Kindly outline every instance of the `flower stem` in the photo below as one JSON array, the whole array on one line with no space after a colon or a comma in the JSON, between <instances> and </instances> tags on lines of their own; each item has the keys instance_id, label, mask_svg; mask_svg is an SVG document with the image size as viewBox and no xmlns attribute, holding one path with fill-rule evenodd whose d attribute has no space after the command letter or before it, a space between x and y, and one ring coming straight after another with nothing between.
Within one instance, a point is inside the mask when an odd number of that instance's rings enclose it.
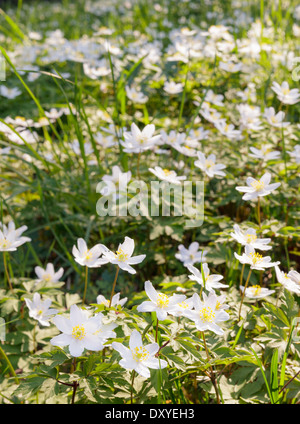
<instances>
[{"instance_id":1,"label":"flower stem","mask_svg":"<svg viewBox=\"0 0 300 424\"><path fill-rule=\"evenodd\" d=\"M136 370L133 370L131 384L131 404L133 404L133 392L134 388L133 384L134 386L135 371Z\"/></svg>"},{"instance_id":2,"label":"flower stem","mask_svg":"<svg viewBox=\"0 0 300 424\"><path fill-rule=\"evenodd\" d=\"M85 276L85 282L84 291L82 303L83 305L85 302L86 294L87 290L88 278L88 268L86 265Z\"/></svg>"},{"instance_id":3,"label":"flower stem","mask_svg":"<svg viewBox=\"0 0 300 424\"><path fill-rule=\"evenodd\" d=\"M220 398L218 389L215 376L212 365L211 368L210 378L214 387L216 394L217 399L217 403L220 404ZM210 357L206 342L205 335L204 331L202 331L202 336L206 353L208 362L210 359Z\"/></svg>"},{"instance_id":4,"label":"flower stem","mask_svg":"<svg viewBox=\"0 0 300 424\"><path fill-rule=\"evenodd\" d=\"M0 344L0 353L6 362L11 373L15 379L16 384L19 384L19 380L12 365Z\"/></svg>"},{"instance_id":5,"label":"flower stem","mask_svg":"<svg viewBox=\"0 0 300 424\"><path fill-rule=\"evenodd\" d=\"M141 179L140 176L140 168L139 170L140 166L140 160L141 152L139 152L137 158L137 175L139 180Z\"/></svg>"},{"instance_id":6,"label":"flower stem","mask_svg":"<svg viewBox=\"0 0 300 424\"><path fill-rule=\"evenodd\" d=\"M242 285L244 272L245 266L245 262L242 267L242 269L240 279L240 287Z\"/></svg>"},{"instance_id":7,"label":"flower stem","mask_svg":"<svg viewBox=\"0 0 300 424\"><path fill-rule=\"evenodd\" d=\"M116 270L115 278L113 284L112 290L110 298L109 307L111 307L112 300L114 293L117 279L119 271L119 269L121 268L117 267L117 272Z\"/></svg>"},{"instance_id":8,"label":"flower stem","mask_svg":"<svg viewBox=\"0 0 300 424\"><path fill-rule=\"evenodd\" d=\"M245 284L244 289L242 295L241 302L239 310L238 321L240 321L240 316L243 302L246 290L247 287L249 282L252 271L251 267L248 274L247 280Z\"/></svg>"},{"instance_id":9,"label":"flower stem","mask_svg":"<svg viewBox=\"0 0 300 424\"><path fill-rule=\"evenodd\" d=\"M3 251L3 257L4 267L8 283L11 291L13 292L13 288L11 283L8 270L7 265L6 256L6 252Z\"/></svg>"},{"instance_id":10,"label":"flower stem","mask_svg":"<svg viewBox=\"0 0 300 424\"><path fill-rule=\"evenodd\" d=\"M158 334L158 327L159 321L157 317L156 326L156 330L155 341L157 344Z\"/></svg>"},{"instance_id":11,"label":"flower stem","mask_svg":"<svg viewBox=\"0 0 300 424\"><path fill-rule=\"evenodd\" d=\"M261 230L261 220L260 205L260 197L258 197L257 212L258 218L258 222L260 230Z\"/></svg>"}]
</instances>

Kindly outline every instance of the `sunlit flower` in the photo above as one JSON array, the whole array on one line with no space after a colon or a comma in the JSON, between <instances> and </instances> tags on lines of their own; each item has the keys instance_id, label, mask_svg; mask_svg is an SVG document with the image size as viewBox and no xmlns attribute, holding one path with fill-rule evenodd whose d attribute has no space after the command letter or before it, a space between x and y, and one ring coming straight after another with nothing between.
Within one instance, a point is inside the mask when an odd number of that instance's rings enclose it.
<instances>
[{"instance_id":1,"label":"sunlit flower","mask_svg":"<svg viewBox=\"0 0 300 424\"><path fill-rule=\"evenodd\" d=\"M216 164L216 158L215 154L211 154L206 158L204 154L201 152L197 152L198 158L198 160L194 162L195 166L201 169L208 177L213 178L215 175L220 176L226 176L225 172L221 171L222 169L226 168L226 166L222 164Z\"/></svg>"},{"instance_id":2,"label":"sunlit flower","mask_svg":"<svg viewBox=\"0 0 300 424\"><path fill-rule=\"evenodd\" d=\"M300 164L300 144L299 144L294 147L294 151L290 152L290 151L288 152L291 157L294 158L295 158L296 163L299 164Z\"/></svg>"},{"instance_id":3,"label":"sunlit flower","mask_svg":"<svg viewBox=\"0 0 300 424\"><path fill-rule=\"evenodd\" d=\"M164 91L171 95L178 94L182 92L183 90L183 85L180 83L175 83L174 81L168 82L166 81L164 85Z\"/></svg>"},{"instance_id":4,"label":"sunlit flower","mask_svg":"<svg viewBox=\"0 0 300 424\"><path fill-rule=\"evenodd\" d=\"M72 305L70 308L70 317L68 318L61 315L56 315L52 321L61 332L61 334L52 338L50 342L52 345L60 347L69 346L69 352L73 357L77 357L81 356L84 350L101 351L104 347L102 341L98 334L98 330L102 327L102 314L98 314L90 318L87 310L80 309L77 305Z\"/></svg>"},{"instance_id":5,"label":"sunlit flower","mask_svg":"<svg viewBox=\"0 0 300 424\"><path fill-rule=\"evenodd\" d=\"M290 105L298 103L300 100L300 94L298 89L291 89L290 90L289 85L285 80L280 86L277 82L273 82L271 89L276 93L278 98L282 103L286 104L290 104Z\"/></svg>"},{"instance_id":6,"label":"sunlit flower","mask_svg":"<svg viewBox=\"0 0 300 424\"><path fill-rule=\"evenodd\" d=\"M37 281L38 282L54 283L59 282L63 274L64 270L62 267L56 272L55 273L54 267L52 263L48 263L45 270L39 266L35 267L35 272L38 278Z\"/></svg>"},{"instance_id":7,"label":"sunlit flower","mask_svg":"<svg viewBox=\"0 0 300 424\"><path fill-rule=\"evenodd\" d=\"M175 254L175 257L180 260L184 264L182 265L186 266L190 264L193 265L194 263L203 262L205 261L205 256L207 253L207 251L199 251L199 243L197 242L192 242L188 248L187 250L184 246L184 245L180 244L178 247L179 252Z\"/></svg>"},{"instance_id":8,"label":"sunlit flower","mask_svg":"<svg viewBox=\"0 0 300 424\"><path fill-rule=\"evenodd\" d=\"M28 237L21 237L22 233L27 230L28 227L24 225L17 229L16 229L13 221L10 221L7 226L4 224L0 223L0 251L16 251L18 247L27 242L29 242L32 240Z\"/></svg>"},{"instance_id":9,"label":"sunlit flower","mask_svg":"<svg viewBox=\"0 0 300 424\"><path fill-rule=\"evenodd\" d=\"M238 255L235 251L234 253L235 257L243 264L249 264L251 269L260 270L265 270L265 268L268 268L273 267L281 263L279 261L275 262L271 262L271 257L269 256L263 256L255 251L255 250L252 246L247 244L245 247L245 251L242 255Z\"/></svg>"},{"instance_id":10,"label":"sunlit flower","mask_svg":"<svg viewBox=\"0 0 300 424\"><path fill-rule=\"evenodd\" d=\"M272 151L272 150L269 145L265 145L260 148L262 149L258 149L254 147L250 147L250 149L252 153L249 153L249 157L250 156L254 158L263 160L267 162L267 161L272 160L276 160L280 158L281 153L278 151Z\"/></svg>"},{"instance_id":11,"label":"sunlit flower","mask_svg":"<svg viewBox=\"0 0 300 424\"><path fill-rule=\"evenodd\" d=\"M230 233L231 236L239 243L245 246L246 245L250 245L255 249L262 250L264 251L272 249L272 247L268 245L271 241L271 239L269 238L262 239L257 237L256 232L256 230L252 228L247 228L245 231L241 230L238 224L234 224L233 229L234 227L234 233Z\"/></svg>"},{"instance_id":12,"label":"sunlit flower","mask_svg":"<svg viewBox=\"0 0 300 424\"><path fill-rule=\"evenodd\" d=\"M29 309L29 316L34 319L38 321L41 325L46 326L50 326L49 319L50 319L52 315L56 314L58 311L55 309L49 309L51 305L52 301L49 299L45 299L43 302L41 299L40 294L36 292L33 296L33 299L31 300L27 298L24 298L26 304Z\"/></svg>"},{"instance_id":13,"label":"sunlit flower","mask_svg":"<svg viewBox=\"0 0 300 424\"><path fill-rule=\"evenodd\" d=\"M269 194L278 188L282 183L277 183L269 184L271 180L271 174L267 172L258 180L251 177L248 177L246 181L247 186L239 186L235 189L239 191L245 193L242 198L244 200L254 200L261 196L265 196Z\"/></svg>"},{"instance_id":14,"label":"sunlit flower","mask_svg":"<svg viewBox=\"0 0 300 424\"><path fill-rule=\"evenodd\" d=\"M247 287L246 290L245 290L244 286L240 286L240 290L243 292L245 291L245 296L251 299L261 299L271 295L271 294L275 293L275 290L271 290L267 288L259 286L260 285L253 285L255 286Z\"/></svg>"},{"instance_id":15,"label":"sunlit flower","mask_svg":"<svg viewBox=\"0 0 300 424\"><path fill-rule=\"evenodd\" d=\"M293 270L288 273L284 273L286 272L279 270L281 269L277 266L276 265L275 269L277 280L283 287L289 291L298 295L300 295L300 274L296 271Z\"/></svg>"},{"instance_id":16,"label":"sunlit flower","mask_svg":"<svg viewBox=\"0 0 300 424\"><path fill-rule=\"evenodd\" d=\"M104 252L103 257L110 263L118 265L121 269L126 271L131 274L135 274L136 270L130 266L135 265L140 263L144 260L146 256L145 254L136 256L132 256L134 249L134 240L126 236L124 242L118 246L118 250L114 254L112 251L108 250Z\"/></svg>"},{"instance_id":17,"label":"sunlit flower","mask_svg":"<svg viewBox=\"0 0 300 424\"><path fill-rule=\"evenodd\" d=\"M118 363L124 368L134 370L143 377L148 378L150 377L150 373L149 369L162 369L167 366L167 362L163 360L156 358L155 356L159 349L159 345L156 343L151 343L144 346L142 340L142 336L137 330L133 330L130 337L129 344L129 348L118 342L113 342L112 347L122 356L122 360Z\"/></svg>"},{"instance_id":18,"label":"sunlit flower","mask_svg":"<svg viewBox=\"0 0 300 424\"><path fill-rule=\"evenodd\" d=\"M193 298L194 306L194 310L187 310L183 315L195 322L196 327L199 331L203 331L208 330L212 331L218 335L223 335L224 332L218 324L229 319L229 314L223 309L217 309L217 304L218 300L216 294L212 292L207 296L203 296L204 301L202 302L198 294L194 292Z\"/></svg>"},{"instance_id":19,"label":"sunlit flower","mask_svg":"<svg viewBox=\"0 0 300 424\"><path fill-rule=\"evenodd\" d=\"M144 95L141 91L138 91L134 88L133 88L126 86L125 88L127 96L133 103L142 104L146 103L148 101L148 97Z\"/></svg>"},{"instance_id":20,"label":"sunlit flower","mask_svg":"<svg viewBox=\"0 0 300 424\"><path fill-rule=\"evenodd\" d=\"M273 107L270 107L265 109L264 116L267 120L270 125L279 128L286 127L290 125L290 123L288 122L284 122L285 113L283 111L279 111L276 115L275 110Z\"/></svg>"},{"instance_id":21,"label":"sunlit flower","mask_svg":"<svg viewBox=\"0 0 300 424\"><path fill-rule=\"evenodd\" d=\"M124 137L125 141L120 139L120 142L124 148L123 150L128 153L139 153L146 150L152 149L157 142L160 138L160 135L154 136L155 129L155 125L151 124L145 126L141 132L135 123L132 123L131 128L131 132L124 132Z\"/></svg>"},{"instance_id":22,"label":"sunlit flower","mask_svg":"<svg viewBox=\"0 0 300 424\"><path fill-rule=\"evenodd\" d=\"M204 278L204 283L203 281L201 269L199 270L195 267L192 265L187 265L188 270L193 274L188 276L190 280L195 281L209 291L211 291L214 289L226 288L229 286L228 285L218 282L223 279L223 275L214 274L210 274L210 271L207 263L203 263L202 267Z\"/></svg>"},{"instance_id":23,"label":"sunlit flower","mask_svg":"<svg viewBox=\"0 0 300 424\"><path fill-rule=\"evenodd\" d=\"M145 281L145 291L151 301L145 301L140 304L136 309L140 312L156 312L157 318L158 320L162 321L166 319L168 314L173 315L173 312L177 313L177 304L185 301L186 297L185 295L180 295L174 294L170 297L165 294L157 292L150 281Z\"/></svg>"},{"instance_id":24,"label":"sunlit flower","mask_svg":"<svg viewBox=\"0 0 300 424\"><path fill-rule=\"evenodd\" d=\"M160 179L176 185L180 185L182 181L186 179L186 176L177 176L177 174L175 171L166 169L162 169L161 167L157 166L155 166L153 170L153 168L149 168L150 171L156 176Z\"/></svg>"},{"instance_id":25,"label":"sunlit flower","mask_svg":"<svg viewBox=\"0 0 300 424\"><path fill-rule=\"evenodd\" d=\"M118 305L122 307L126 303L127 299L127 297L120 299L120 293L116 293L112 298L111 307L117 307ZM97 304L101 305L102 304L106 306L107 307L109 307L110 301L106 299L103 295L98 295L97 298Z\"/></svg>"},{"instance_id":26,"label":"sunlit flower","mask_svg":"<svg viewBox=\"0 0 300 424\"><path fill-rule=\"evenodd\" d=\"M77 248L74 244L72 251L75 261L79 263L80 265L89 267L93 268L98 267L109 262L106 258L100 257L104 252L108 250L104 245L100 244L95 245L92 249L88 249L87 245L84 239L80 238L77 241Z\"/></svg>"}]
</instances>

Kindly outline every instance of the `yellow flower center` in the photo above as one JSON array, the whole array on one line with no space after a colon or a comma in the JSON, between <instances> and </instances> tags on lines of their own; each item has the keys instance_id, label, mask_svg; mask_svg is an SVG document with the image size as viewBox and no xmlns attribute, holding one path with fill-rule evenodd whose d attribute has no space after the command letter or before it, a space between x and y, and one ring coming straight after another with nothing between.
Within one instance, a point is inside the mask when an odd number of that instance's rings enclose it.
<instances>
[{"instance_id":1,"label":"yellow flower center","mask_svg":"<svg viewBox=\"0 0 300 424\"><path fill-rule=\"evenodd\" d=\"M259 191L263 189L265 185L264 182L260 181L255 181L251 183L251 185L254 189L255 187L255 190Z\"/></svg>"},{"instance_id":2,"label":"yellow flower center","mask_svg":"<svg viewBox=\"0 0 300 424\"><path fill-rule=\"evenodd\" d=\"M85 254L85 259L88 260L92 258L92 253L91 255L90 250L87 250Z\"/></svg>"},{"instance_id":3,"label":"yellow flower center","mask_svg":"<svg viewBox=\"0 0 300 424\"><path fill-rule=\"evenodd\" d=\"M8 240L4 239L0 241L0 248L4 248L5 249L9 248L11 245L11 244Z\"/></svg>"},{"instance_id":4,"label":"yellow flower center","mask_svg":"<svg viewBox=\"0 0 300 424\"><path fill-rule=\"evenodd\" d=\"M137 361L142 361L146 360L149 356L149 352L148 351L145 347L141 346L139 347L135 347L133 351L132 350L133 358Z\"/></svg>"},{"instance_id":5,"label":"yellow flower center","mask_svg":"<svg viewBox=\"0 0 300 424\"><path fill-rule=\"evenodd\" d=\"M210 160L206 160L205 163L206 168L210 168L210 167L214 166L214 162Z\"/></svg>"},{"instance_id":6,"label":"yellow flower center","mask_svg":"<svg viewBox=\"0 0 300 424\"><path fill-rule=\"evenodd\" d=\"M184 309L186 309L190 306L184 301L180 303L178 303L178 306Z\"/></svg>"},{"instance_id":7,"label":"yellow flower center","mask_svg":"<svg viewBox=\"0 0 300 424\"><path fill-rule=\"evenodd\" d=\"M246 237L247 243L249 244L253 242L257 239L257 236L254 234L247 234Z\"/></svg>"},{"instance_id":8,"label":"yellow flower center","mask_svg":"<svg viewBox=\"0 0 300 424\"><path fill-rule=\"evenodd\" d=\"M78 340L83 340L86 334L85 332L85 328L82 326L76 325L78 326L73 327L72 332L72 337L73 337Z\"/></svg>"},{"instance_id":9,"label":"yellow flower center","mask_svg":"<svg viewBox=\"0 0 300 424\"><path fill-rule=\"evenodd\" d=\"M283 95L288 95L290 92L291 91L287 88L282 90Z\"/></svg>"},{"instance_id":10,"label":"yellow flower center","mask_svg":"<svg viewBox=\"0 0 300 424\"><path fill-rule=\"evenodd\" d=\"M45 274L43 278L44 281L47 282L51 281L52 278L51 277L49 274Z\"/></svg>"},{"instance_id":11,"label":"yellow flower center","mask_svg":"<svg viewBox=\"0 0 300 424\"><path fill-rule=\"evenodd\" d=\"M217 301L215 310L216 308L216 310L220 310L221 306L222 306L220 302L218 301Z\"/></svg>"},{"instance_id":12,"label":"yellow flower center","mask_svg":"<svg viewBox=\"0 0 300 424\"><path fill-rule=\"evenodd\" d=\"M254 265L262 261L263 257L261 254L257 253L250 253L251 258L252 256L252 261Z\"/></svg>"},{"instance_id":13,"label":"yellow flower center","mask_svg":"<svg viewBox=\"0 0 300 424\"><path fill-rule=\"evenodd\" d=\"M261 286L257 285L255 285L251 287L250 290L252 294L252 295L256 296L260 294L262 289Z\"/></svg>"},{"instance_id":14,"label":"yellow flower center","mask_svg":"<svg viewBox=\"0 0 300 424\"><path fill-rule=\"evenodd\" d=\"M39 316L43 314L43 310L39 310L38 313Z\"/></svg>"},{"instance_id":15,"label":"yellow flower center","mask_svg":"<svg viewBox=\"0 0 300 424\"><path fill-rule=\"evenodd\" d=\"M164 308L167 307L169 303L169 299L167 295L161 293L159 294L158 295L157 304L160 308Z\"/></svg>"},{"instance_id":16,"label":"yellow flower center","mask_svg":"<svg viewBox=\"0 0 300 424\"><path fill-rule=\"evenodd\" d=\"M173 172L167 169L163 169L165 176L168 176Z\"/></svg>"},{"instance_id":17,"label":"yellow flower center","mask_svg":"<svg viewBox=\"0 0 300 424\"><path fill-rule=\"evenodd\" d=\"M200 317L200 318L202 321L203 322L212 322L215 317L215 313L214 313L213 309L207 306L207 307L202 308L199 313Z\"/></svg>"},{"instance_id":18,"label":"yellow flower center","mask_svg":"<svg viewBox=\"0 0 300 424\"><path fill-rule=\"evenodd\" d=\"M115 255L118 260L122 262L126 261L128 258L128 254L125 254L122 249L119 249L116 253L116 255Z\"/></svg>"}]
</instances>

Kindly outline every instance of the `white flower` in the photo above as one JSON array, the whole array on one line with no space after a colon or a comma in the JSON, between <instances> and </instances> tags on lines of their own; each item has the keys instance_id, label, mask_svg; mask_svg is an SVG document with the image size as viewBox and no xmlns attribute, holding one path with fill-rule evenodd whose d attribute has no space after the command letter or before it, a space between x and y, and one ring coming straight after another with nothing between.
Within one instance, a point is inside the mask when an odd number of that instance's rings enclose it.
<instances>
[{"instance_id":1,"label":"white flower","mask_svg":"<svg viewBox=\"0 0 300 424\"><path fill-rule=\"evenodd\" d=\"M193 297L190 297L181 302L176 304L176 308L172 313L172 315L177 317L179 316L183 316L186 311L189 310L193 309L194 305L193 301Z\"/></svg>"},{"instance_id":2,"label":"white flower","mask_svg":"<svg viewBox=\"0 0 300 424\"><path fill-rule=\"evenodd\" d=\"M108 250L104 245L100 244L95 245L92 249L88 249L87 245L84 239L80 238L77 241L77 248L74 244L72 251L75 261L79 263L80 265L95 268L100 266L109 262L106 258L99 258L103 253Z\"/></svg>"},{"instance_id":3,"label":"white flower","mask_svg":"<svg viewBox=\"0 0 300 424\"><path fill-rule=\"evenodd\" d=\"M288 153L289 153L291 157L295 158L296 163L299 164L300 164L300 144L299 144L295 146L294 151L290 152L289 150Z\"/></svg>"},{"instance_id":4,"label":"white flower","mask_svg":"<svg viewBox=\"0 0 300 424\"><path fill-rule=\"evenodd\" d=\"M120 139L120 142L124 148L123 150L128 153L139 153L146 150L152 149L157 142L160 138L160 135L155 136L153 135L155 130L155 125L153 124L146 125L141 132L135 123L132 123L131 128L131 132L124 132L124 137L125 141Z\"/></svg>"},{"instance_id":5,"label":"white flower","mask_svg":"<svg viewBox=\"0 0 300 424\"><path fill-rule=\"evenodd\" d=\"M271 174L267 172L258 180L253 179L255 178L249 177L247 178L246 182L248 186L242 186L236 187L236 190L247 193L242 196L242 200L254 200L261 196L265 196L269 194L276 189L282 184L278 183L269 184L271 179Z\"/></svg>"},{"instance_id":6,"label":"white flower","mask_svg":"<svg viewBox=\"0 0 300 424\"><path fill-rule=\"evenodd\" d=\"M137 91L136 89L126 86L125 88L127 96L133 103L142 104L146 103L148 101L148 97L144 95L141 91Z\"/></svg>"},{"instance_id":7,"label":"white flower","mask_svg":"<svg viewBox=\"0 0 300 424\"><path fill-rule=\"evenodd\" d=\"M283 285L283 287L293 293L295 293L300 296L300 274L296 271L291 271L287 274L280 270L281 269L277 266L276 265L275 269L277 280L279 283Z\"/></svg>"},{"instance_id":8,"label":"white flower","mask_svg":"<svg viewBox=\"0 0 300 424\"><path fill-rule=\"evenodd\" d=\"M238 224L234 224L234 233L230 233L231 236L239 243L245 246L246 245L250 245L255 249L262 250L264 251L272 249L272 247L268 245L272 239L268 238L264 239L257 238L256 231L256 230L252 228L248 228L244 231L241 230Z\"/></svg>"},{"instance_id":9,"label":"white flower","mask_svg":"<svg viewBox=\"0 0 300 424\"><path fill-rule=\"evenodd\" d=\"M217 309L217 302L218 300L216 294L212 292L208 295L210 296L203 295L204 302L201 302L199 295L196 292L193 296L194 308L196 310L190 311L186 311L183 315L195 322L196 328L201 331L209 330L219 335L223 335L223 331L218 324L229 319L229 314L223 309Z\"/></svg>"},{"instance_id":10,"label":"white flower","mask_svg":"<svg viewBox=\"0 0 300 424\"><path fill-rule=\"evenodd\" d=\"M271 89L276 93L278 98L282 103L287 104L296 104L300 99L300 94L298 89L289 89L289 85L285 80L280 86L277 82L273 82Z\"/></svg>"},{"instance_id":11,"label":"white flower","mask_svg":"<svg viewBox=\"0 0 300 424\"><path fill-rule=\"evenodd\" d=\"M105 175L102 177L102 181L107 185L101 189L100 193L103 195L107 196L111 194L113 194L113 198L115 199L119 198L119 193L117 193L117 189L120 188L120 189L125 188L131 179L132 176L131 171L125 172L123 173L118 165L116 165L112 167L112 175Z\"/></svg>"},{"instance_id":12,"label":"white flower","mask_svg":"<svg viewBox=\"0 0 300 424\"><path fill-rule=\"evenodd\" d=\"M188 270L193 274L188 276L190 280L195 281L209 291L211 291L214 289L226 288L229 286L228 285L218 282L223 279L223 275L214 274L210 275L210 273L209 268L207 263L203 263L202 267L204 276L204 285L203 283L202 272L192 265L187 265Z\"/></svg>"},{"instance_id":13,"label":"white flower","mask_svg":"<svg viewBox=\"0 0 300 424\"><path fill-rule=\"evenodd\" d=\"M280 158L281 153L278 151L272 151L270 145L263 145L260 150L254 147L250 147L250 149L252 153L249 153L249 157L250 156L257 159L261 159L265 161L274 160Z\"/></svg>"},{"instance_id":14,"label":"white flower","mask_svg":"<svg viewBox=\"0 0 300 424\"><path fill-rule=\"evenodd\" d=\"M48 263L46 267L46 269L44 269L39 266L35 267L35 272L38 278L36 282L40 282L55 283L59 281L63 274L64 270L62 267L56 272L55 273L54 267L52 263Z\"/></svg>"},{"instance_id":15,"label":"white flower","mask_svg":"<svg viewBox=\"0 0 300 424\"><path fill-rule=\"evenodd\" d=\"M276 292L274 291L276 290L271 290L267 288L262 287L258 285L253 285L255 286L247 287L246 289L242 286L240 286L240 289L243 293L245 290L245 296L252 299L261 299L266 297Z\"/></svg>"},{"instance_id":16,"label":"white flower","mask_svg":"<svg viewBox=\"0 0 300 424\"><path fill-rule=\"evenodd\" d=\"M219 120L214 123L215 127L219 130L221 134L232 140L239 138L241 136L241 132L240 130L236 130L233 124L227 124L225 120Z\"/></svg>"},{"instance_id":17,"label":"white flower","mask_svg":"<svg viewBox=\"0 0 300 424\"><path fill-rule=\"evenodd\" d=\"M9 99L13 99L19 96L19 95L23 93L17 88L16 87L12 88L11 89L1 84L0 87L0 95Z\"/></svg>"},{"instance_id":18,"label":"white flower","mask_svg":"<svg viewBox=\"0 0 300 424\"><path fill-rule=\"evenodd\" d=\"M206 158L204 154L200 152L197 152L198 160L193 163L204 172L205 172L208 177L212 178L216 175L221 176L225 176L226 174L222 171L220 170L226 168L226 166L222 164L216 164L216 157L213 153Z\"/></svg>"},{"instance_id":19,"label":"white flower","mask_svg":"<svg viewBox=\"0 0 300 424\"><path fill-rule=\"evenodd\" d=\"M270 125L278 128L285 127L289 126L291 124L288 122L283 122L285 115L286 114L282 111L279 111L276 115L275 113L275 109L272 107L265 109L264 116L267 120Z\"/></svg>"},{"instance_id":20,"label":"white flower","mask_svg":"<svg viewBox=\"0 0 300 424\"><path fill-rule=\"evenodd\" d=\"M186 266L190 264L192 265L195 263L200 262L204 262L205 260L205 256L207 253L207 251L198 251L199 247L199 243L197 242L192 242L187 250L184 246L184 245L180 244L178 247L179 252L175 254L175 257L180 260L184 264L182 265Z\"/></svg>"},{"instance_id":21,"label":"white flower","mask_svg":"<svg viewBox=\"0 0 300 424\"><path fill-rule=\"evenodd\" d=\"M80 309L77 305L72 305L70 309L70 317L66 318L60 315L56 315L53 319L55 326L63 333L54 337L49 341L52 345L60 347L69 346L69 352L74 357L80 357L85 349L95 351L99 351L103 349L103 344L98 334L98 330L101 328L102 322L102 314L98 314L93 317L89 318L88 311Z\"/></svg>"},{"instance_id":22,"label":"white flower","mask_svg":"<svg viewBox=\"0 0 300 424\"><path fill-rule=\"evenodd\" d=\"M154 288L150 281L145 281L145 291L151 301L145 301L140 304L136 309L140 312L156 312L157 318L158 320L163 321L166 319L168 314L173 315L173 312L177 313L178 307L177 309L177 304L182 302L186 299L186 295L178 295L174 294L170 297L162 293L158 293Z\"/></svg>"},{"instance_id":23,"label":"white flower","mask_svg":"<svg viewBox=\"0 0 300 424\"><path fill-rule=\"evenodd\" d=\"M224 106L223 100L224 98L224 96L222 95L215 94L211 89L209 90L208 90L205 97L205 101L209 103L211 103L217 106Z\"/></svg>"},{"instance_id":24,"label":"white flower","mask_svg":"<svg viewBox=\"0 0 300 424\"><path fill-rule=\"evenodd\" d=\"M172 95L181 93L183 90L183 86L181 83L177 83L177 85L174 81L168 82L166 81L164 84L164 91L169 94Z\"/></svg>"},{"instance_id":25,"label":"white flower","mask_svg":"<svg viewBox=\"0 0 300 424\"><path fill-rule=\"evenodd\" d=\"M251 269L261 270L265 270L265 268L269 268L277 265L281 263L278 261L273 263L270 256L263 257L261 254L257 253L253 247L249 245L245 245L245 251L242 256L238 255L235 251L234 253L235 257L243 264L249 264Z\"/></svg>"},{"instance_id":26,"label":"white flower","mask_svg":"<svg viewBox=\"0 0 300 424\"><path fill-rule=\"evenodd\" d=\"M122 307L126 302L127 301L127 297L124 298L120 300L120 293L116 293L112 298L111 306L113 307L117 307L119 305ZM103 304L107 307L109 307L110 301L106 299L103 295L98 295L97 298L97 304Z\"/></svg>"},{"instance_id":27,"label":"white flower","mask_svg":"<svg viewBox=\"0 0 300 424\"><path fill-rule=\"evenodd\" d=\"M177 173L174 171L173 170L171 171L167 169L162 169L161 167L157 166L155 166L153 170L153 168L149 168L149 172L150 171L156 176L160 179L176 185L180 185L182 180L186 180L186 176L177 176Z\"/></svg>"},{"instance_id":28,"label":"white flower","mask_svg":"<svg viewBox=\"0 0 300 424\"><path fill-rule=\"evenodd\" d=\"M228 72L232 73L239 72L242 68L242 64L240 63L235 63L230 61L226 62L227 63L221 61L219 64L220 69L222 69Z\"/></svg>"},{"instance_id":29,"label":"white flower","mask_svg":"<svg viewBox=\"0 0 300 424\"><path fill-rule=\"evenodd\" d=\"M132 256L134 249L134 240L126 236L124 242L121 244L119 244L116 254L109 250L103 253L103 257L110 263L118 265L121 269L126 271L131 274L135 274L137 272L130 266L141 263L145 259L146 255Z\"/></svg>"},{"instance_id":30,"label":"white flower","mask_svg":"<svg viewBox=\"0 0 300 424\"><path fill-rule=\"evenodd\" d=\"M0 251L16 251L18 247L27 242L31 241L31 239L27 237L21 237L22 233L27 230L28 227L24 225L17 229L16 229L13 221L10 221L7 226L0 223Z\"/></svg>"},{"instance_id":31,"label":"white flower","mask_svg":"<svg viewBox=\"0 0 300 424\"><path fill-rule=\"evenodd\" d=\"M80 144L78 140L74 140L70 145L72 149L76 155L81 156L81 149ZM92 144L89 142L84 142L83 145L85 155L88 156L94 152L94 150Z\"/></svg>"},{"instance_id":32,"label":"white flower","mask_svg":"<svg viewBox=\"0 0 300 424\"><path fill-rule=\"evenodd\" d=\"M133 330L130 337L129 344L129 348L125 347L125 346L118 342L113 342L112 346L115 350L119 352L123 359L118 363L124 368L134 370L143 377L148 378L150 377L150 373L149 368L154 369L162 369L167 366L167 362L163 360L157 359L155 356L159 349L159 345L156 343L151 343L143 346L141 334L137 330Z\"/></svg>"},{"instance_id":33,"label":"white flower","mask_svg":"<svg viewBox=\"0 0 300 424\"><path fill-rule=\"evenodd\" d=\"M39 321L40 324L44 326L50 326L49 320L52 314L53 315L59 312L55 309L49 309L51 305L52 301L49 299L45 299L43 302L41 299L40 294L36 292L33 296L33 299L31 300L27 298L24 298L26 304L29 309L29 316L34 319Z\"/></svg>"}]
</instances>

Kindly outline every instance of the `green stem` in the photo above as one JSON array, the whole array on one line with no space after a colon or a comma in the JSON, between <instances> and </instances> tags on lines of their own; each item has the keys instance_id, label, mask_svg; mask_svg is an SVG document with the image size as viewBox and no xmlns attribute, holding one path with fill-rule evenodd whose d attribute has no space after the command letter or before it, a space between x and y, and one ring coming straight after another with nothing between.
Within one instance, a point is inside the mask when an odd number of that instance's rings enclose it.
<instances>
[{"instance_id":1,"label":"green stem","mask_svg":"<svg viewBox=\"0 0 300 424\"><path fill-rule=\"evenodd\" d=\"M216 379L214 373L212 365L211 368L210 378L215 389L217 399L217 403L220 404L220 398L217 384L216 383ZM210 357L206 342L205 335L204 331L202 331L202 336L206 353L208 362L210 359Z\"/></svg>"},{"instance_id":2,"label":"green stem","mask_svg":"<svg viewBox=\"0 0 300 424\"><path fill-rule=\"evenodd\" d=\"M238 321L240 321L240 316L242 307L245 294L246 290L247 287L251 276L252 271L251 267L248 274L247 280L245 284L244 289L242 295L241 302L239 310Z\"/></svg>"},{"instance_id":3,"label":"green stem","mask_svg":"<svg viewBox=\"0 0 300 424\"><path fill-rule=\"evenodd\" d=\"M134 388L133 384L134 386L135 371L136 370L133 370L131 384L131 404L133 404L133 394Z\"/></svg>"},{"instance_id":4,"label":"green stem","mask_svg":"<svg viewBox=\"0 0 300 424\"><path fill-rule=\"evenodd\" d=\"M11 372L11 373L15 379L16 384L19 384L19 380L12 365L4 351L0 345L0 353L6 362Z\"/></svg>"},{"instance_id":5,"label":"green stem","mask_svg":"<svg viewBox=\"0 0 300 424\"><path fill-rule=\"evenodd\" d=\"M86 295L87 290L88 278L88 268L86 265L85 276L85 284L83 298L82 303L84 306Z\"/></svg>"},{"instance_id":6,"label":"green stem","mask_svg":"<svg viewBox=\"0 0 300 424\"><path fill-rule=\"evenodd\" d=\"M111 307L112 300L114 293L117 279L119 271L119 269L121 268L117 267L117 272L116 270L115 278L113 284L112 290L110 298L109 307Z\"/></svg>"},{"instance_id":7,"label":"green stem","mask_svg":"<svg viewBox=\"0 0 300 424\"><path fill-rule=\"evenodd\" d=\"M11 291L13 292L13 288L11 283L8 270L7 265L6 257L6 253L7 252L3 251L3 259L5 272L9 286Z\"/></svg>"},{"instance_id":8,"label":"green stem","mask_svg":"<svg viewBox=\"0 0 300 424\"><path fill-rule=\"evenodd\" d=\"M158 327L159 321L157 317L156 325L156 329L155 342L157 342L158 336Z\"/></svg>"}]
</instances>

